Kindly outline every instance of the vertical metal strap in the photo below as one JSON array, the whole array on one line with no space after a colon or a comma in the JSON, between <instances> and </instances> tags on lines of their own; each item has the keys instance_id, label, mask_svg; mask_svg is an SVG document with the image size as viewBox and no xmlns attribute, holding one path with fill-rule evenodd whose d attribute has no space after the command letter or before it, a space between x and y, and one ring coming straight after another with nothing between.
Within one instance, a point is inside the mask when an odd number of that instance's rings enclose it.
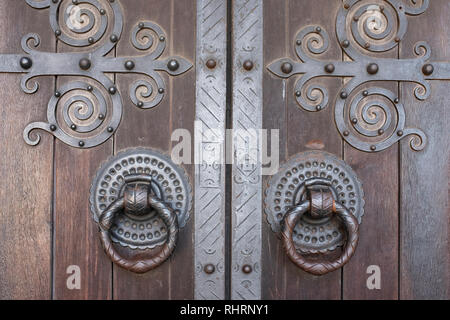
<instances>
[{"instance_id":1,"label":"vertical metal strap","mask_svg":"<svg viewBox=\"0 0 450 320\"><path fill-rule=\"evenodd\" d=\"M196 97L196 116L195 145L196 150L195 185L195 299L225 299L225 166L223 161L225 144L226 112L226 44L227 4L226 0L197 0L197 35L196 64L197 68Z\"/></svg>"},{"instance_id":2,"label":"vertical metal strap","mask_svg":"<svg viewBox=\"0 0 450 320\"><path fill-rule=\"evenodd\" d=\"M261 238L262 204L261 154L259 130L262 126L262 89L263 53L262 49L263 13L263 0L234 0L233 5L233 128L233 158L234 156L232 191L232 224L231 299L261 299Z\"/></svg>"}]
</instances>

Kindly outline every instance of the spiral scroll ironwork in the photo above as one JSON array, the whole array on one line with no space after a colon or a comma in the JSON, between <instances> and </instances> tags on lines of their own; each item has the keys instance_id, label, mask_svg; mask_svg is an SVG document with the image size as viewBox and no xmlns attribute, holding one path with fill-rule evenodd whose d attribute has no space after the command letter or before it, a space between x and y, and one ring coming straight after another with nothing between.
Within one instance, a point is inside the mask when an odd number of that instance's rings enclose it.
<instances>
[{"instance_id":1,"label":"spiral scroll ironwork","mask_svg":"<svg viewBox=\"0 0 450 320\"><path fill-rule=\"evenodd\" d=\"M21 43L25 55L4 55L0 61L2 70L24 74L21 80L21 86L24 93L32 94L38 91L39 85L35 78L43 76L78 76L90 79L70 83L58 89L48 102L47 122L37 122L29 124L24 131L24 140L31 145L37 145L40 141L40 134L33 132L38 129L46 131L70 146L82 148L89 148L105 142L118 128L122 114L122 102L120 93L112 80L104 74L109 73L134 73L145 77L135 81L130 88L130 99L137 107L146 109L155 107L162 101L167 89L160 72L165 72L171 76L177 76L189 70L193 65L182 57L174 56L158 60L166 48L167 40L163 29L155 23L147 21L137 23L131 34L131 43L136 50L145 54L128 57L108 57L107 54L115 47L122 36L123 16L120 1L100 0L26 0L27 4L36 9L48 9L51 28L58 40L70 46L82 49L92 48L88 51L65 53L56 53L39 51L40 40L39 35L32 33L23 36Z\"/></svg>"},{"instance_id":2,"label":"spiral scroll ironwork","mask_svg":"<svg viewBox=\"0 0 450 320\"><path fill-rule=\"evenodd\" d=\"M398 96L392 92L374 85L377 81L402 81L415 83L414 96L421 101L427 99L430 94L430 85L427 80L450 78L443 72L433 74L434 66L430 61L431 49L427 42L421 41L414 46L415 59L391 59L374 57L377 53L390 50L397 47L407 32L408 22L407 17L422 14L428 8L429 0L385 0L381 2L366 0L345 0L337 13L336 24L336 36L341 48L350 59L346 61L327 61L319 57L329 49L329 35L323 27L316 25L305 26L299 31L294 40L295 52L301 61L297 62L289 58L282 58L271 63L267 68L275 75L285 79L297 75L302 75L295 84L294 95L297 102L305 111L315 112L325 109L330 101L327 88L314 82L315 78L330 77L339 77L348 79L336 98L334 110L336 124L341 135L347 142L357 149L368 152L375 152L383 150L407 136L413 136L410 143L412 150L419 151L425 147L427 140L426 135L419 129L405 128L405 109ZM361 89L363 84L368 89Z\"/></svg>"}]
</instances>

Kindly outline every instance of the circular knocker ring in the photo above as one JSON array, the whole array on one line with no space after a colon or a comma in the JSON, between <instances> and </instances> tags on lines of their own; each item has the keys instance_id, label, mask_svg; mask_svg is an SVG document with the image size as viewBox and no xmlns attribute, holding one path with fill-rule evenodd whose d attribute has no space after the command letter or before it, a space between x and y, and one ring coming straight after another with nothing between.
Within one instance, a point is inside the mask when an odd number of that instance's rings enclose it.
<instances>
[{"instance_id":1,"label":"circular knocker ring","mask_svg":"<svg viewBox=\"0 0 450 320\"><path fill-rule=\"evenodd\" d=\"M151 177L140 175L127 177L125 188L123 195L109 205L99 218L100 236L104 249L106 253L112 261L121 267L136 273L144 273L159 266L171 255L175 248L178 236L179 229L177 216L173 209L151 192ZM122 257L113 245L110 233L111 228L117 216L121 213L135 217L144 216L150 209L154 209L167 227L168 233L166 240L158 254L149 258L132 260Z\"/></svg>"},{"instance_id":2,"label":"circular knocker ring","mask_svg":"<svg viewBox=\"0 0 450 320\"><path fill-rule=\"evenodd\" d=\"M288 256L294 264L305 271L315 275L323 275L338 269L347 263L354 254L358 241L358 221L345 206L340 204L333 199L329 188L321 188L309 192L311 200L306 200L291 208L287 211L281 224L281 234L284 248ZM314 217L322 216L324 217L332 214L336 214L344 224L347 235L346 243L340 256L335 260L330 262L326 261L317 261L306 258L296 250L293 239L294 228L304 214L308 212L309 210ZM317 203L320 203L320 207L317 207ZM318 201L316 199L323 199Z\"/></svg>"}]
</instances>

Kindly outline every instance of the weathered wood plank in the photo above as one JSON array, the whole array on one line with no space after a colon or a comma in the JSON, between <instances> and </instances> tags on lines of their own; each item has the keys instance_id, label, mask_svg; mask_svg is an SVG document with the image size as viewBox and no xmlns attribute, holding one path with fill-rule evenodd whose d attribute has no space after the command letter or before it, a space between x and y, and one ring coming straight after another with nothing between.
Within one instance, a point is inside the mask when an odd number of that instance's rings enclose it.
<instances>
[{"instance_id":1,"label":"weathered wood plank","mask_svg":"<svg viewBox=\"0 0 450 320\"><path fill-rule=\"evenodd\" d=\"M53 139L48 137L42 140L39 146L35 147L28 146L23 139L23 130L30 122L45 119L48 100L53 90L54 78L39 79L40 90L32 95L24 94L20 87L21 75L0 74L2 110L2 120L0 124L0 142L1 146L0 169L2 180L0 187L0 197L2 204L0 215L0 299L51 299L51 215L53 156ZM39 33L41 38L40 50L55 51L54 36L49 31L47 16L30 7L23 1L0 1L0 52L14 54L23 52L20 43L22 36L30 32Z\"/></svg>"},{"instance_id":2,"label":"weathered wood plank","mask_svg":"<svg viewBox=\"0 0 450 320\"><path fill-rule=\"evenodd\" d=\"M124 115L121 126L116 136L115 147L116 152L129 148L141 146L155 149L170 155L172 130L178 128L192 129L194 117L195 71L172 79L165 74L161 73L166 84L166 94L162 102L155 108L148 110L141 110L135 106L127 96L123 95L124 105ZM173 257L157 268L145 274L137 275L114 266L114 299L158 299L193 298L193 268L191 219L186 227L180 231L180 236ZM195 3L191 1L159 1L138 0L131 5L124 5L125 16L124 35L130 34L132 28L140 21L151 21L161 26L167 36L167 42L165 51L159 59L164 59L172 54L183 56L193 63L195 59ZM140 77L138 75L117 75L117 84L122 92L127 92L130 85ZM118 44L117 56L132 55L142 55L129 42L123 41ZM136 254L125 249L123 253L130 257ZM191 168L187 168L189 173L193 174Z\"/></svg>"},{"instance_id":3,"label":"weathered wood plank","mask_svg":"<svg viewBox=\"0 0 450 320\"><path fill-rule=\"evenodd\" d=\"M311 149L321 149L340 157L342 153L342 140L335 129L333 110L334 99L330 98L329 107L319 112L308 112L301 109L295 100L294 89L296 79L291 79L286 83L287 113L287 158L297 153ZM335 17L341 3L337 1L330 2L325 0L313 1L301 0L303 1L289 1L288 14L288 26L287 55L297 61L295 52L294 40L297 33L302 27L309 25L319 26L328 32L330 39L336 39L335 32L335 20L329 17ZM341 270L319 277L305 273L287 259L285 270L286 284L286 299L341 299ZM319 84L328 89L329 97L336 97L341 83L340 79L317 79L312 81L311 85ZM330 40L329 49L323 54L318 57L321 59L340 60L342 56L340 48L336 42ZM278 33L282 33L281 29Z\"/></svg>"},{"instance_id":4,"label":"weathered wood plank","mask_svg":"<svg viewBox=\"0 0 450 320\"><path fill-rule=\"evenodd\" d=\"M421 128L428 137L428 144L422 152L414 152L410 149L408 139L401 143L401 166L400 249L400 299L450 299L450 244L449 240L450 222L450 215L448 197L449 169L449 147L450 143L449 126L449 97L450 83L446 81L431 81L431 95L425 102L418 101L413 94L414 84L401 84L401 91L407 113L407 126ZM433 0L425 13L412 19L410 29L401 45L401 59L414 57L413 48L416 42L425 40L431 47L431 61L450 61L450 27L448 23L448 17L450 13L450 2L443 0Z\"/></svg>"}]
</instances>

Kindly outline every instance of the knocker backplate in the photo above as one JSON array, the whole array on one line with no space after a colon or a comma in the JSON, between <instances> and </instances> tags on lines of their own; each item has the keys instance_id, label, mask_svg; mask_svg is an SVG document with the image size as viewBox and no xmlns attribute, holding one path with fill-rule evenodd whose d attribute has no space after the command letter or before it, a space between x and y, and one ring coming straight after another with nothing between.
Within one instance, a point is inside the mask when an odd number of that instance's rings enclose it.
<instances>
[{"instance_id":1,"label":"knocker backplate","mask_svg":"<svg viewBox=\"0 0 450 320\"><path fill-rule=\"evenodd\" d=\"M286 212L291 206L298 204L302 197L302 191L307 180L313 178L321 178L331 181L333 196L341 203L347 207L360 223L364 212L363 188L360 182L351 168L343 161L331 154L321 151L308 151L296 155L283 165L278 173L272 177L266 187L265 196L265 210L268 222L275 233L280 234L280 223L283 219ZM294 228L294 240L297 250L306 253L314 253L331 251L344 244L345 236L341 223L336 217L314 220L307 213Z\"/></svg>"},{"instance_id":2,"label":"knocker backplate","mask_svg":"<svg viewBox=\"0 0 450 320\"><path fill-rule=\"evenodd\" d=\"M170 158L156 151L147 149L131 149L119 153L105 162L98 171L90 190L90 205L94 220L98 222L100 216L105 209L123 193L126 175L144 174L152 177L151 189L157 197L170 205L177 215L179 226L183 228L189 217L192 203L191 186L183 169L172 162ZM136 217L122 213L116 218L110 232L112 240L120 245L134 249L149 249L163 244L167 237L167 228L155 211L151 210L148 214L141 217Z\"/></svg>"}]
</instances>

